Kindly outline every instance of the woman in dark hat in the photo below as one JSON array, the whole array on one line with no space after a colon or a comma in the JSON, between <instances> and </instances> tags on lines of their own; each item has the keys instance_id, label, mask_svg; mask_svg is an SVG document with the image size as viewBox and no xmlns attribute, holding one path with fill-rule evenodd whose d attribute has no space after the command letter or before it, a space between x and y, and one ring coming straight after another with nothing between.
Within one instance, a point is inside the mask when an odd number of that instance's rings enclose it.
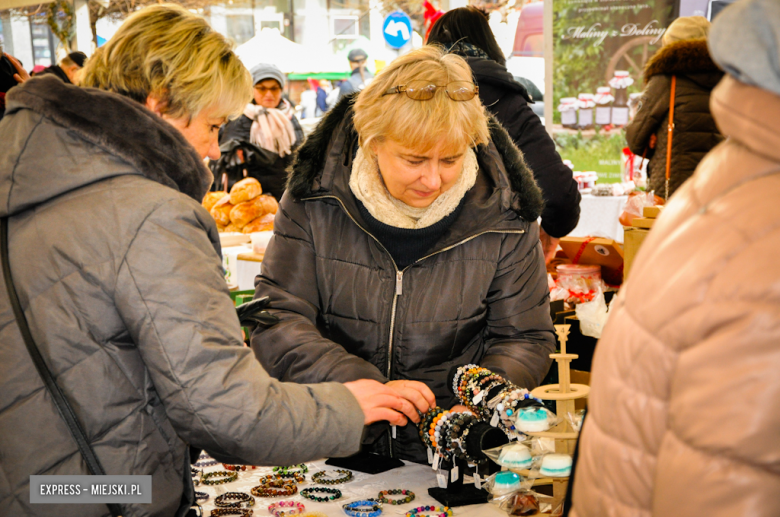
<instances>
[{"instance_id":1,"label":"woman in dark hat","mask_svg":"<svg viewBox=\"0 0 780 517\"><path fill-rule=\"evenodd\" d=\"M285 188L287 167L292 163L292 152L303 140L304 136L302 128L294 113L292 104L281 96L285 85L285 76L276 65L262 63L255 66L251 71L254 87L252 100L246 107L242 115L236 119L227 123L220 133L220 145L225 147L225 156L221 159L227 168L234 167L240 160L241 175L228 173L230 185L242 177L243 170L260 181L264 191L280 200ZM250 144L255 148L244 149L244 153L253 155L235 158L231 151L237 148L235 143ZM218 173L215 179L217 188L223 188L222 179Z\"/></svg>"}]
</instances>

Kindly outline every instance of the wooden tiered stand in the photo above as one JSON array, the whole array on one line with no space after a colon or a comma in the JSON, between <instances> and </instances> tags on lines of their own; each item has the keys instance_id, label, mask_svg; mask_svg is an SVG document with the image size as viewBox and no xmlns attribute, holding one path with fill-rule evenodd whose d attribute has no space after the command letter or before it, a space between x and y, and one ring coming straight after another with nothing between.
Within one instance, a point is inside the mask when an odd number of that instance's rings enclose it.
<instances>
[{"instance_id":1,"label":"wooden tiered stand","mask_svg":"<svg viewBox=\"0 0 780 517\"><path fill-rule=\"evenodd\" d=\"M572 384L570 374L570 362L579 356L575 354L567 354L566 345L571 325L555 325L556 332L560 343L560 352L549 356L557 362L559 377L559 384L541 386L532 391L532 395L543 400L554 400L556 404L556 413L561 422L547 431L526 433L530 436L542 438L551 438L555 440L555 453L567 454L571 455L574 451L578 434L566 417L568 413L575 413L575 400L585 398L589 395L590 387L582 384ZM535 485L553 485L553 509L565 498L568 478L539 478L535 480ZM518 472L526 476L531 472L524 470Z\"/></svg>"}]
</instances>

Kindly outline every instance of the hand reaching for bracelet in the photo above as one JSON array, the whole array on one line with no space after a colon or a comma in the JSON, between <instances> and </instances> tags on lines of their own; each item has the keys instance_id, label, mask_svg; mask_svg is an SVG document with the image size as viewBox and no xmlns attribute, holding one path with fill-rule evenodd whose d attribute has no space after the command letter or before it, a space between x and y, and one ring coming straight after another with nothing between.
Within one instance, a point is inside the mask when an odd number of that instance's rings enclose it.
<instances>
[{"instance_id":1,"label":"hand reaching for bracelet","mask_svg":"<svg viewBox=\"0 0 780 517\"><path fill-rule=\"evenodd\" d=\"M363 379L345 383L344 384L356 398L365 416L365 426L380 421L387 421L392 425L405 426L410 419L415 423L419 421L419 416L414 405L392 388L375 380Z\"/></svg>"},{"instance_id":2,"label":"hand reaching for bracelet","mask_svg":"<svg viewBox=\"0 0 780 517\"><path fill-rule=\"evenodd\" d=\"M419 412L424 413L436 406L436 400L434 394L427 385L419 381L405 380L393 380L388 382L384 385L396 390L395 391L401 396L413 404Z\"/></svg>"}]
</instances>

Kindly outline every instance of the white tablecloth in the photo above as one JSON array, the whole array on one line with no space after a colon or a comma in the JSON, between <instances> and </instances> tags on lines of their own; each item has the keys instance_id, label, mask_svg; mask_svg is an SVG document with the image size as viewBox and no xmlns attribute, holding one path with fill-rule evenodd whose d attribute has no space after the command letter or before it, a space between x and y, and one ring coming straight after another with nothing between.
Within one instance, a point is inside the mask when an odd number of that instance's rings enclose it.
<instances>
[{"instance_id":1,"label":"white tablecloth","mask_svg":"<svg viewBox=\"0 0 780 517\"><path fill-rule=\"evenodd\" d=\"M620 216L629 196L595 196L588 194L582 196L580 207L581 211L579 222L576 227L569 235L575 237L584 237L591 236L611 238L621 243L624 241L623 228L619 221Z\"/></svg>"},{"instance_id":2,"label":"white tablecloth","mask_svg":"<svg viewBox=\"0 0 780 517\"><path fill-rule=\"evenodd\" d=\"M272 515L267 511L269 504L283 500L291 500L303 503L307 511L320 512L328 516L345 517L342 507L344 503L371 497L375 498L381 490L400 489L409 489L417 496L413 502L402 505L384 505L382 517L397 517L402 516L411 509L423 505L442 505L428 495L428 488L437 486L436 474L430 467L405 461L405 466L375 475L354 472L354 478L348 483L327 486L341 490L343 498L326 503L315 502L302 497L299 492L293 497L256 498L253 515L263 517ZM205 492L210 495L209 499L200 505L204 508L204 515L208 516L214 507L214 498L223 493L234 491L249 493L252 487L257 486L259 477L272 473L272 468L259 468L240 472L237 481L223 485L209 486L196 486L194 490ZM489 504L483 504L453 508L454 517L506 517L506 513ZM332 470L338 468L325 465L324 460L308 463L309 471L306 475L306 481L299 485L299 490L313 486L322 486L311 482L311 474L323 470ZM213 467L205 467L204 472L224 470L221 464Z\"/></svg>"}]
</instances>

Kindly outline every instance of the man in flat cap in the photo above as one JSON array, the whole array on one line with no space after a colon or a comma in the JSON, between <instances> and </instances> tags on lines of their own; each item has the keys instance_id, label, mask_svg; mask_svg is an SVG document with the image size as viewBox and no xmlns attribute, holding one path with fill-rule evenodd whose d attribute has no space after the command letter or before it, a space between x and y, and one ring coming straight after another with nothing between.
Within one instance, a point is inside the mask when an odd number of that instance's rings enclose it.
<instances>
[{"instance_id":1,"label":"man in flat cap","mask_svg":"<svg viewBox=\"0 0 780 517\"><path fill-rule=\"evenodd\" d=\"M340 99L352 93L362 90L370 81L374 76L365 67L368 56L366 52L362 49L357 48L350 51L348 55L348 59L352 70L350 78L343 82L340 87L339 99Z\"/></svg>"},{"instance_id":2,"label":"man in flat cap","mask_svg":"<svg viewBox=\"0 0 780 517\"><path fill-rule=\"evenodd\" d=\"M39 75L48 74L54 74L66 83L71 84L71 83L75 84L75 79L76 73L84 67L87 57L83 52L76 51L69 54L61 60L59 64L50 66L43 70Z\"/></svg>"}]
</instances>

